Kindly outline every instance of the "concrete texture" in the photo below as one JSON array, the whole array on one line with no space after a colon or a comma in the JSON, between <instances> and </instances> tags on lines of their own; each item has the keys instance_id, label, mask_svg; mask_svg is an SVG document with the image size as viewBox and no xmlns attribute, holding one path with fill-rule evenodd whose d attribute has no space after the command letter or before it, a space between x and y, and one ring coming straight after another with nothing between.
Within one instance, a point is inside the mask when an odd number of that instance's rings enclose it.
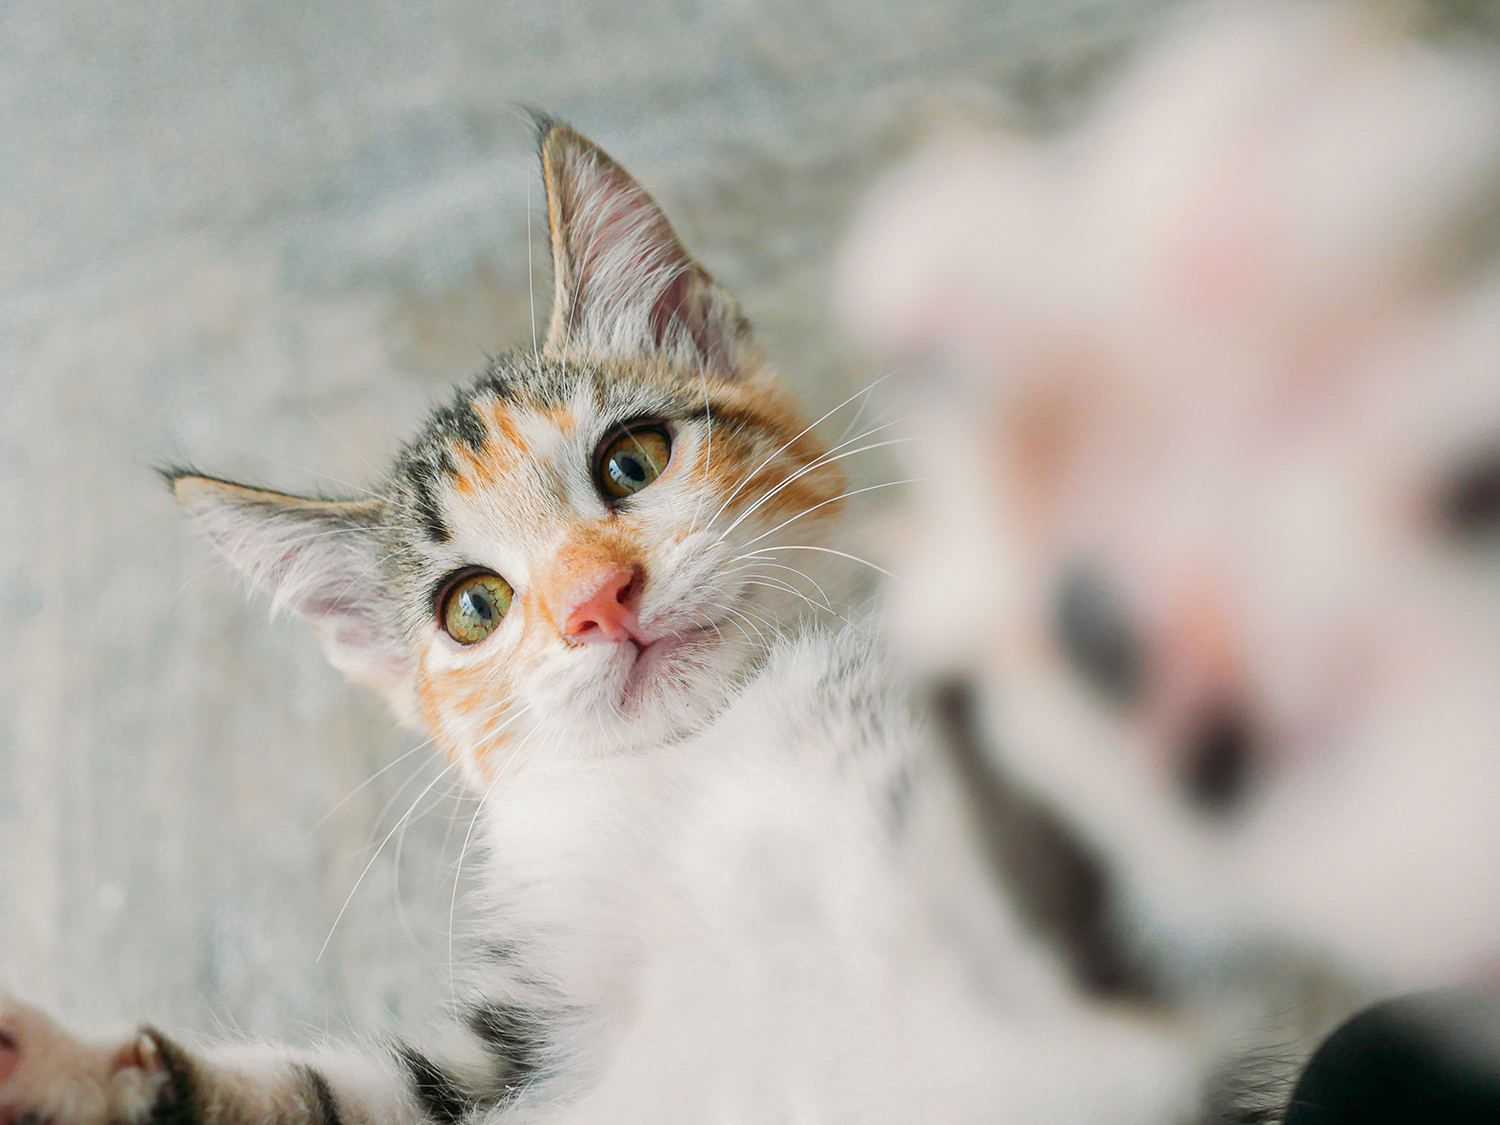
<instances>
[{"instance_id":1,"label":"concrete texture","mask_svg":"<svg viewBox=\"0 0 1500 1125\"><path fill-rule=\"evenodd\" d=\"M589 132L653 189L694 251L742 297L768 348L793 375L810 407L835 401L872 377L839 348L824 316L827 258L848 200L945 106L989 107L1004 82L1053 100L1164 5L1160 0L929 0L724 0L498 4L469 0L115 2L16 0L0 6L0 857L0 982L79 1019L153 1017L175 1027L294 1036L410 1014L444 996L459 857L470 814L441 763L388 721L377 702L340 681L297 621L270 623L189 529L150 467L176 460L294 490L344 491L370 476L432 401L509 341L530 340L527 224L541 204L522 104L541 107ZM539 220L536 277L545 282Z\"/></svg>"}]
</instances>

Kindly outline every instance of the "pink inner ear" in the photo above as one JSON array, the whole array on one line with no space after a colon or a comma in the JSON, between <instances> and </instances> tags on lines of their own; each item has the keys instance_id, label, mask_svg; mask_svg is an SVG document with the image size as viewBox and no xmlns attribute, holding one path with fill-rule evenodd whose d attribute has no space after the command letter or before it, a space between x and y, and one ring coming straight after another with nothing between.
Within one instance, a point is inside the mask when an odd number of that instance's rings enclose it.
<instances>
[{"instance_id":1,"label":"pink inner ear","mask_svg":"<svg viewBox=\"0 0 1500 1125\"><path fill-rule=\"evenodd\" d=\"M573 301L586 306L603 300L617 307L648 300L664 272L675 266L679 277L689 264L677 246L670 227L645 192L618 169L586 158L574 163L575 172L564 211L575 273Z\"/></svg>"},{"instance_id":2,"label":"pink inner ear","mask_svg":"<svg viewBox=\"0 0 1500 1125\"><path fill-rule=\"evenodd\" d=\"M602 154L574 153L562 167L560 219L570 260L571 292L563 294L567 311L559 326L561 337L585 348L598 347L610 350L633 347L689 358L694 351L705 363L728 372L736 369L735 339L744 333L743 319L734 300L722 292L683 248L669 222L642 188Z\"/></svg>"},{"instance_id":3,"label":"pink inner ear","mask_svg":"<svg viewBox=\"0 0 1500 1125\"><path fill-rule=\"evenodd\" d=\"M734 359L722 317L737 315L729 311L722 312L716 317L709 281L693 263L685 262L684 266L663 289L652 310L651 323L654 340L658 348L667 347L674 328L685 333L708 365L726 371L734 370Z\"/></svg>"},{"instance_id":4,"label":"pink inner ear","mask_svg":"<svg viewBox=\"0 0 1500 1125\"><path fill-rule=\"evenodd\" d=\"M663 346L674 323L684 325L696 339L697 334L692 332L691 312L686 305L690 287L690 269L684 268L678 272L662 291L654 304L651 316L651 323L654 341L658 347Z\"/></svg>"}]
</instances>

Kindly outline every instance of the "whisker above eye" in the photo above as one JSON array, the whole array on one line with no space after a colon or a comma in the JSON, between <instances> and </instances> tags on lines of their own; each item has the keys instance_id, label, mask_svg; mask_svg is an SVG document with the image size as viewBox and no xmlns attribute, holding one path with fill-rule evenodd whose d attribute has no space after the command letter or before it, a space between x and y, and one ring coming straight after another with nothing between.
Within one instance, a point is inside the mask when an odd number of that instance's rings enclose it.
<instances>
[{"instance_id":1,"label":"whisker above eye","mask_svg":"<svg viewBox=\"0 0 1500 1125\"><path fill-rule=\"evenodd\" d=\"M360 454L346 441L336 433L309 407L308 412L317 424L336 441L379 477L389 483L394 484L393 480L388 473L384 472Z\"/></svg>"},{"instance_id":2,"label":"whisker above eye","mask_svg":"<svg viewBox=\"0 0 1500 1125\"><path fill-rule=\"evenodd\" d=\"M873 381L805 427L771 454L751 471L729 495L710 520L707 526L711 527L733 499L760 470L822 422L860 397L869 393L896 373L898 369L894 369Z\"/></svg>"},{"instance_id":3,"label":"whisker above eye","mask_svg":"<svg viewBox=\"0 0 1500 1125\"><path fill-rule=\"evenodd\" d=\"M840 453L831 451L800 469L768 491L743 512L721 533L716 542L721 541L742 522L781 491L809 472L857 454L895 445L908 443L919 439L903 437L877 442Z\"/></svg>"},{"instance_id":4,"label":"whisker above eye","mask_svg":"<svg viewBox=\"0 0 1500 1125\"><path fill-rule=\"evenodd\" d=\"M719 537L719 541L746 517L783 489L807 473L832 462L865 450L853 450L843 454L838 453L848 445L872 436L896 423L884 423L844 441L825 451L785 479L779 482L764 495L757 498L746 511L742 512ZM770 460L755 468L741 480L740 486L748 484ZM727 500L709 523L710 528L727 506Z\"/></svg>"},{"instance_id":5,"label":"whisker above eye","mask_svg":"<svg viewBox=\"0 0 1500 1125\"><path fill-rule=\"evenodd\" d=\"M236 450L255 457L327 480L374 498L383 498L382 494L339 478L327 473L265 454L258 451L237 445L224 439L224 444Z\"/></svg>"}]
</instances>

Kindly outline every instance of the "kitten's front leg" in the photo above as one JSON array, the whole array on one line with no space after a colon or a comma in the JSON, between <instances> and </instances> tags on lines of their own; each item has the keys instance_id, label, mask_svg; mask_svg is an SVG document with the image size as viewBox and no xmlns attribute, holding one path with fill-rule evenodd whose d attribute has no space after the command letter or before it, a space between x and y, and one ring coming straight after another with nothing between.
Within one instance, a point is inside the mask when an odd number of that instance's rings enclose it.
<instances>
[{"instance_id":1,"label":"kitten's front leg","mask_svg":"<svg viewBox=\"0 0 1500 1125\"><path fill-rule=\"evenodd\" d=\"M121 1041L98 1043L80 1039L39 1010L0 993L0 1125L376 1125L426 1125L434 1119L422 1101L428 1086L400 1058L387 1052L338 1049L316 1052L293 1051L273 1045L246 1044L202 1054L185 1049L155 1030L146 1027Z\"/></svg>"}]
</instances>

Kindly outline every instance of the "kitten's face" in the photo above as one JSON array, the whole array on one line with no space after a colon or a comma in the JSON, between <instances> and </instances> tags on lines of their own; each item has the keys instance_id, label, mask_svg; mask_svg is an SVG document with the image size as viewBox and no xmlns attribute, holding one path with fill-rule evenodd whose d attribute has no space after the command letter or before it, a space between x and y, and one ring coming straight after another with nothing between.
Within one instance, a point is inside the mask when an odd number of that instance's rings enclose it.
<instances>
[{"instance_id":1,"label":"kitten's face","mask_svg":"<svg viewBox=\"0 0 1500 1125\"><path fill-rule=\"evenodd\" d=\"M997 751L1081 823L1134 884L1139 921L1180 952L1272 933L1335 951L1356 969L1412 986L1492 966L1500 944L1500 425L1500 280L1482 250L1490 245L1500 100L1494 60L1441 55L1374 22L1322 8L1260 13L1145 62L1083 132L1057 145L985 142L916 165L868 220L847 285L866 331L898 331L947 360L952 380L924 388L938 487L923 498L924 530L909 534L910 625L936 659L977 669L997 701L992 718Z\"/></svg>"},{"instance_id":2,"label":"kitten's face","mask_svg":"<svg viewBox=\"0 0 1500 1125\"><path fill-rule=\"evenodd\" d=\"M657 364L607 360L564 363L515 354L496 366L501 378L483 380L454 407L466 420L436 423L399 458L396 473L410 517L396 549L396 578L412 654L415 697L423 720L449 752L472 758L476 773L488 777L522 744L528 753L577 754L657 742L680 733L713 711L777 626L806 606L777 574L777 545L821 540L841 485L834 467L814 464L821 452L775 394ZM476 595L494 603L493 580L511 601L501 617L463 603Z\"/></svg>"},{"instance_id":3,"label":"kitten's face","mask_svg":"<svg viewBox=\"0 0 1500 1125\"><path fill-rule=\"evenodd\" d=\"M557 294L546 346L507 354L435 416L397 459L384 495L349 503L304 500L186 474L173 474L176 492L232 561L316 626L334 663L385 694L403 717L425 726L481 787L494 784L513 763L577 758L657 743L685 733L717 708L778 630L827 602L815 578L840 505L843 476L799 421L754 348L738 305L691 259L646 193L602 152L564 127L546 126L542 142Z\"/></svg>"}]
</instances>

